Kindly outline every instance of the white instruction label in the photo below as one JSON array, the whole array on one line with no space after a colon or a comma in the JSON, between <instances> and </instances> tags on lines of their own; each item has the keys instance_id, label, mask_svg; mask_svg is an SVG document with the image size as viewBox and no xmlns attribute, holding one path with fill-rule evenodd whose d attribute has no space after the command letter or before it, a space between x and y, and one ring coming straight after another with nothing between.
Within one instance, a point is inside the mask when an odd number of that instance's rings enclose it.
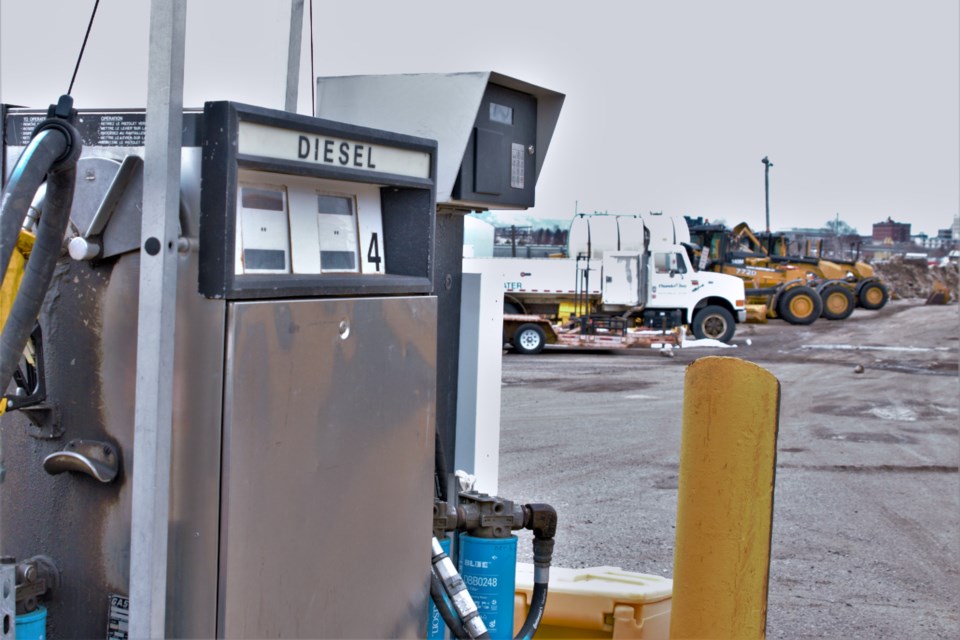
<instances>
[{"instance_id":1,"label":"white instruction label","mask_svg":"<svg viewBox=\"0 0 960 640\"><path fill-rule=\"evenodd\" d=\"M127 640L129 627L129 597L113 594L109 594L110 607L106 640Z\"/></svg>"}]
</instances>

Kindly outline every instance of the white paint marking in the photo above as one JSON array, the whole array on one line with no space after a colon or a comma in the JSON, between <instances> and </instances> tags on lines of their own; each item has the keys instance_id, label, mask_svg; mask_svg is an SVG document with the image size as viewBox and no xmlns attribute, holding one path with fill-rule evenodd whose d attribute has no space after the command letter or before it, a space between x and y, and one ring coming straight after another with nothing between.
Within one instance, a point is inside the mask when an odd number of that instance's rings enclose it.
<instances>
[{"instance_id":1,"label":"white paint marking","mask_svg":"<svg viewBox=\"0 0 960 640\"><path fill-rule=\"evenodd\" d=\"M904 352L947 352L951 349L947 347L903 347L881 346L869 346L847 345L839 344L841 345L803 345L802 348L807 349L836 350L859 351L881 351Z\"/></svg>"}]
</instances>

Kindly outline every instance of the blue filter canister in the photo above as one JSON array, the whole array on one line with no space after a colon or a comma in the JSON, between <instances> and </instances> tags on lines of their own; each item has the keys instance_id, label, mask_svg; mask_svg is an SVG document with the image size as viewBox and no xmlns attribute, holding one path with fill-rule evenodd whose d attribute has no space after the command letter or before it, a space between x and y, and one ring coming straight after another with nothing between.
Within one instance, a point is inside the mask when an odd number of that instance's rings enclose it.
<instances>
[{"instance_id":1,"label":"blue filter canister","mask_svg":"<svg viewBox=\"0 0 960 640\"><path fill-rule=\"evenodd\" d=\"M492 640L511 640L513 636L514 603L516 571L517 538L512 535L507 538L482 538L461 534L459 538L460 549L459 556L459 571L470 594L475 602Z\"/></svg>"},{"instance_id":2,"label":"blue filter canister","mask_svg":"<svg viewBox=\"0 0 960 640\"><path fill-rule=\"evenodd\" d=\"M46 636L46 626L47 610L42 606L38 606L38 608L30 613L16 616L15 629L17 640L45 640Z\"/></svg>"},{"instance_id":3,"label":"blue filter canister","mask_svg":"<svg viewBox=\"0 0 960 640\"><path fill-rule=\"evenodd\" d=\"M443 640L446 636L446 627L432 598L430 598L428 607L427 640ZM452 541L450 537L439 538L440 546L446 554L450 555Z\"/></svg>"}]
</instances>

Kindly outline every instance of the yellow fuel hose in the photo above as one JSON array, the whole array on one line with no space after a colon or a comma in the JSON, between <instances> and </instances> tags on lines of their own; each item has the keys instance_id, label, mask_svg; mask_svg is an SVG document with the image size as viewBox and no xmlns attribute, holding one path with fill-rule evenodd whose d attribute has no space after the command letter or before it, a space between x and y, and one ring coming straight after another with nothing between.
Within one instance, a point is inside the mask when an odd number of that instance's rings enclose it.
<instances>
[{"instance_id":1,"label":"yellow fuel hose","mask_svg":"<svg viewBox=\"0 0 960 640\"><path fill-rule=\"evenodd\" d=\"M35 236L30 232L21 230L5 275L0 286L0 328L6 323L24 275L26 263L34 244ZM6 401L0 401L0 415L4 414L6 407Z\"/></svg>"},{"instance_id":2,"label":"yellow fuel hose","mask_svg":"<svg viewBox=\"0 0 960 640\"><path fill-rule=\"evenodd\" d=\"M29 231L21 230L0 289L0 327L5 323L13 304L14 299L22 281L27 260L33 247L35 236Z\"/></svg>"}]
</instances>

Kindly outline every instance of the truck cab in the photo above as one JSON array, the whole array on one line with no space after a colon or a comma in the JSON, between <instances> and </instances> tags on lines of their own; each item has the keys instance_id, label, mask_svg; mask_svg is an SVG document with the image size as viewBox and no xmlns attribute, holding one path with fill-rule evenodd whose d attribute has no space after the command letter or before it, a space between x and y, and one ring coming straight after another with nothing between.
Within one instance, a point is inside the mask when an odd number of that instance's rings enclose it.
<instances>
[{"instance_id":1,"label":"truck cab","mask_svg":"<svg viewBox=\"0 0 960 640\"><path fill-rule=\"evenodd\" d=\"M709 338L727 342L733 337L736 323L746 320L744 285L740 279L722 274L698 271L689 258L683 243L689 242L689 233L682 217L658 214L636 215L579 214L572 220L568 240L568 258L542 259L493 258L498 273L502 274L506 312L512 314L539 315L552 322L568 322L572 317L617 318L626 326L641 325L648 329L666 330L689 326L697 338Z\"/></svg>"},{"instance_id":2,"label":"truck cab","mask_svg":"<svg viewBox=\"0 0 960 640\"><path fill-rule=\"evenodd\" d=\"M600 263L602 286L600 308L609 313L622 313L634 310L648 327L666 329L678 326L689 325L697 338L711 338L727 342L733 337L736 323L746 320L744 284L738 278L706 271L700 272L691 261L684 245L690 242L689 231L683 217L654 213L640 215L581 215L574 219L570 233L570 247L589 245L589 256Z\"/></svg>"}]
</instances>

